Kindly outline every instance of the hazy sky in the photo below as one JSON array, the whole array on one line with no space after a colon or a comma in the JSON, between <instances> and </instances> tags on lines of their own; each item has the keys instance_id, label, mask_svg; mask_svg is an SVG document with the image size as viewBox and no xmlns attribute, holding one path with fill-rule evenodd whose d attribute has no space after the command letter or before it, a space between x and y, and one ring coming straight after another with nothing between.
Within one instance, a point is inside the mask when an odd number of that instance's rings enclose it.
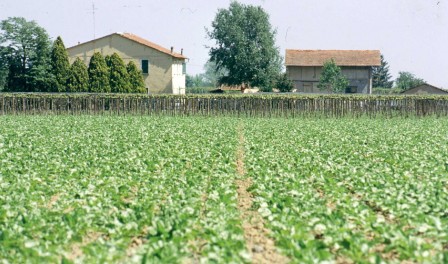
<instances>
[{"instance_id":1,"label":"hazy sky","mask_svg":"<svg viewBox=\"0 0 448 264\"><path fill-rule=\"evenodd\" d=\"M277 43L283 57L286 49L379 49L389 63L394 79L399 71L408 71L434 85L448 88L448 0L249 0L245 1L241 3L260 5L269 13L272 26L277 29ZM184 54L189 57L188 74L195 74L203 71L203 66L208 58L208 50L206 46L214 43L206 38L205 27L209 28L218 8L228 8L230 0L74 0L0 0L0 20L19 15L29 20L34 20L47 31L53 40L60 34L67 47L93 39L94 33L98 38L115 32L129 32L140 36L168 48L174 46L176 51L184 50Z\"/></svg>"}]
</instances>

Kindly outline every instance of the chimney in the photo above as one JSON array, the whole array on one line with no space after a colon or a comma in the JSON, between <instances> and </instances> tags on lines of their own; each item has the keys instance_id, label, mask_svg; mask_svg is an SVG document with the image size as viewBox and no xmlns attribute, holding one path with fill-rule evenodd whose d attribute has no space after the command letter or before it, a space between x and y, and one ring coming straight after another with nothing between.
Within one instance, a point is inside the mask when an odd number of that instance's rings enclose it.
<instances>
[{"instance_id":1,"label":"chimney","mask_svg":"<svg viewBox=\"0 0 448 264\"><path fill-rule=\"evenodd\" d=\"M171 45L171 53L173 53L174 49L173 45L172 47Z\"/></svg>"},{"instance_id":2,"label":"chimney","mask_svg":"<svg viewBox=\"0 0 448 264\"><path fill-rule=\"evenodd\" d=\"M181 55L183 55L183 47L181 50Z\"/></svg>"}]
</instances>

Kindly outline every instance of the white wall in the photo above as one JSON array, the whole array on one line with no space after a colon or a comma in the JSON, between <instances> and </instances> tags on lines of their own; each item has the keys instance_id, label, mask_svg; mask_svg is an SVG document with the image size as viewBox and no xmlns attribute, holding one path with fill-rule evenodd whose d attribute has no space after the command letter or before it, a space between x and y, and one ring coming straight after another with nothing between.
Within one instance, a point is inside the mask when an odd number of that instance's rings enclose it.
<instances>
[{"instance_id":1,"label":"white wall","mask_svg":"<svg viewBox=\"0 0 448 264\"><path fill-rule=\"evenodd\" d=\"M183 72L183 62L181 61L175 61L177 60L173 61L172 70L172 84L173 94L185 94L186 80L186 76Z\"/></svg>"}]
</instances>

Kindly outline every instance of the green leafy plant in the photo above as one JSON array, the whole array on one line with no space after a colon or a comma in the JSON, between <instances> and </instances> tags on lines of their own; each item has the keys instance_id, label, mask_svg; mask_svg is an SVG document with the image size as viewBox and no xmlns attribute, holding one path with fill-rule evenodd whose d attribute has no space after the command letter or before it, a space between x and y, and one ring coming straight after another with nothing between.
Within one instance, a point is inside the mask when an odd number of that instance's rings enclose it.
<instances>
[{"instance_id":1,"label":"green leafy plant","mask_svg":"<svg viewBox=\"0 0 448 264\"><path fill-rule=\"evenodd\" d=\"M100 52L95 52L91 58L88 69L89 81L89 91L95 93L106 93L111 92L109 77L109 70L106 63L105 59Z\"/></svg>"},{"instance_id":2,"label":"green leafy plant","mask_svg":"<svg viewBox=\"0 0 448 264\"><path fill-rule=\"evenodd\" d=\"M349 82L346 77L342 73L341 68L336 65L335 61L332 59L324 63L318 86L320 90L329 92L340 93L345 91L349 84Z\"/></svg>"}]
</instances>

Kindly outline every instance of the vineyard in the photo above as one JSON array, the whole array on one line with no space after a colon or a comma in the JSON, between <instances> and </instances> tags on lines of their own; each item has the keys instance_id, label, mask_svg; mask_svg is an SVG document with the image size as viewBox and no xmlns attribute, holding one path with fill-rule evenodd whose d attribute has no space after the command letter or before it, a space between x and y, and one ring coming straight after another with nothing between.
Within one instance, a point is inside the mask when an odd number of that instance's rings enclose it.
<instances>
[{"instance_id":1,"label":"vineyard","mask_svg":"<svg viewBox=\"0 0 448 264\"><path fill-rule=\"evenodd\" d=\"M448 257L448 119L435 117L413 118L278 118L145 116L47 115L2 115L0 121L0 263L297 263L447 263Z\"/></svg>"},{"instance_id":2,"label":"vineyard","mask_svg":"<svg viewBox=\"0 0 448 264\"><path fill-rule=\"evenodd\" d=\"M87 114L92 115L133 115L210 116L263 117L360 117L366 116L371 117L448 116L448 96L403 96L343 95L276 95L272 94L264 95L190 95L184 96L164 95L114 94L78 94L12 93L0 93L0 115L68 114L73 115Z\"/></svg>"}]
</instances>

